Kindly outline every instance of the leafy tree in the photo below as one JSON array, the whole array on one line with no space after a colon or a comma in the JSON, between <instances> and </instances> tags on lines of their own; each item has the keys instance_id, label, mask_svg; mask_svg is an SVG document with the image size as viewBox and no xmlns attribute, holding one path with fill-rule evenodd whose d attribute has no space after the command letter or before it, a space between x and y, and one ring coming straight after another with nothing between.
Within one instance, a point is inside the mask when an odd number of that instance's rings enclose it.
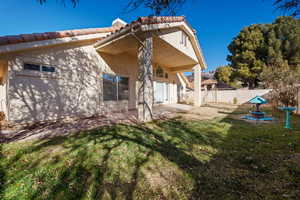
<instances>
[{"instance_id":1,"label":"leafy tree","mask_svg":"<svg viewBox=\"0 0 300 200\"><path fill-rule=\"evenodd\" d=\"M234 77L241 81L246 85L250 87L257 87L260 81L260 75L265 67L270 66L275 66L279 67L284 65L285 62L292 69L300 68L300 20L292 17L280 17L272 24L268 24L252 25L243 29L233 40L228 47L230 54L227 58L233 70Z\"/></svg>"},{"instance_id":2,"label":"leafy tree","mask_svg":"<svg viewBox=\"0 0 300 200\"><path fill-rule=\"evenodd\" d=\"M231 81L232 72L232 68L229 66L222 66L217 68L215 73L214 75L216 79L220 82L223 82L229 84Z\"/></svg>"},{"instance_id":3,"label":"leafy tree","mask_svg":"<svg viewBox=\"0 0 300 200\"><path fill-rule=\"evenodd\" d=\"M252 88L258 86L259 78L259 74L261 73L264 66L264 63L262 59L264 56L265 40L264 35L262 31L262 25L251 25L251 26L244 28L240 33L231 43L228 47L231 54L227 58L230 63L230 65L233 69L235 73L235 77L239 79L246 85Z\"/></svg>"}]
</instances>

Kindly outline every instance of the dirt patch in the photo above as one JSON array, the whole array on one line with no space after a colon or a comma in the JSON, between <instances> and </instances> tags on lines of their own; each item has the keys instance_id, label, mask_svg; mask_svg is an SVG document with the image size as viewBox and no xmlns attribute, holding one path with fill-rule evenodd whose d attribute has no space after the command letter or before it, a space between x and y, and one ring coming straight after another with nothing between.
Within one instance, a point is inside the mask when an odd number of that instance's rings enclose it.
<instances>
[{"instance_id":1,"label":"dirt patch","mask_svg":"<svg viewBox=\"0 0 300 200\"><path fill-rule=\"evenodd\" d=\"M64 136L92 129L103 126L108 126L122 123L125 124L136 124L138 123L136 111L130 111L132 112L120 113L113 113L109 115L94 116L85 118L67 118L55 121L41 122L13 126L8 130L0 132L0 143L16 141L21 141L35 139L46 139L60 136ZM208 105L200 107L194 107L189 105L179 104L173 104L171 105L155 106L153 114L154 119L165 120L176 117L181 117L187 120L209 120L218 117L226 117L238 107L225 104Z\"/></svg>"},{"instance_id":2,"label":"dirt patch","mask_svg":"<svg viewBox=\"0 0 300 200\"><path fill-rule=\"evenodd\" d=\"M224 104L213 104L211 105L205 105L201 107L191 107L191 109L187 110L177 110L177 112L173 112L171 116L173 117L177 117L179 116L185 119L190 120L208 120L213 119L218 117L222 118L227 116L236 109L237 109L237 106L228 105Z\"/></svg>"},{"instance_id":3,"label":"dirt patch","mask_svg":"<svg viewBox=\"0 0 300 200\"><path fill-rule=\"evenodd\" d=\"M90 130L98 127L105 126L113 125L122 123L127 124L137 124L137 119L135 113L127 112L129 113L114 113L110 115L100 116L95 116L84 118L67 118L55 121L50 121L38 122L30 124L19 124L10 127L10 130L0 131L0 143L6 143L16 141L22 141L36 139L44 139L53 138L59 136L64 136L80 132L81 131Z\"/></svg>"},{"instance_id":4,"label":"dirt patch","mask_svg":"<svg viewBox=\"0 0 300 200\"><path fill-rule=\"evenodd\" d=\"M162 190L163 188L167 190L168 192L168 188L176 185L176 183L180 183L181 182L179 180L183 179L183 174L178 174L179 172L178 170L172 167L167 168L163 168L155 167L156 168L149 171L147 170L144 171L144 175L147 183L149 183L151 188L154 190Z\"/></svg>"}]
</instances>

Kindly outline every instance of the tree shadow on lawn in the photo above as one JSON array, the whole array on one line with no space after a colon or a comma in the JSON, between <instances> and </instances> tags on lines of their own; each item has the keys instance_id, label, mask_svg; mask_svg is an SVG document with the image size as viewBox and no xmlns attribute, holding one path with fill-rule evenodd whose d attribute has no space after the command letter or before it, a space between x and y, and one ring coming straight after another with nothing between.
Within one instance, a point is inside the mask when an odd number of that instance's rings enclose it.
<instances>
[{"instance_id":1,"label":"tree shadow on lawn","mask_svg":"<svg viewBox=\"0 0 300 200\"><path fill-rule=\"evenodd\" d=\"M6 178L4 166L2 164L3 157L2 148L2 144L0 144L0 198L1 200L4 192L4 188L5 178Z\"/></svg>"},{"instance_id":2,"label":"tree shadow on lawn","mask_svg":"<svg viewBox=\"0 0 300 200\"><path fill-rule=\"evenodd\" d=\"M223 140L218 146L218 153L203 167L199 169L199 175L198 179L200 183L192 195L196 199L298 199L300 195L300 161L294 157L300 158L300 121L299 116L293 115L293 130L288 130L283 128L283 119L284 113L277 112L275 114L278 120L277 123L257 123L259 124L250 123L232 116L243 111L244 107L236 110L229 116L221 120L220 123L230 124L230 128ZM269 114L270 110L266 110Z\"/></svg>"},{"instance_id":3,"label":"tree shadow on lawn","mask_svg":"<svg viewBox=\"0 0 300 200\"><path fill-rule=\"evenodd\" d=\"M119 125L106 127L67 137L59 137L48 140L37 141L29 146L16 150L4 163L6 177L10 179L2 188L5 199L19 198L24 199L155 199L256 199L287 197L293 199L300 192L300 178L298 168L290 165L290 160L293 154L300 151L299 142L299 134L294 134L298 131L287 131L274 124L262 125L254 125L238 120L226 118L220 121L212 121L190 122L179 119L174 119L166 121L157 121L149 124L139 125ZM158 179L156 174L160 174Z\"/></svg>"},{"instance_id":4,"label":"tree shadow on lawn","mask_svg":"<svg viewBox=\"0 0 300 200\"><path fill-rule=\"evenodd\" d=\"M18 149L5 163L6 167L16 170L8 172L12 175L10 183L5 185L7 194L12 190L16 195L27 194L23 199L79 199L87 196L91 199L116 198L122 196L126 199L133 199L137 185L146 196L157 196L157 191L142 191L148 187L147 182L138 183L146 176L139 170L158 154L169 162L173 163L179 168L193 177L198 175L195 169L203 164L192 155L188 153L192 145L207 144L215 140L219 135L212 132L204 135L199 134L194 130L188 128L186 123L175 119L169 121L152 123L155 128L150 128L144 125L129 126L127 125L119 125L110 127L106 127L69 137L59 137L43 141L39 141L27 147ZM34 180L29 180L30 183L38 183L33 186L27 188L28 193L13 187L28 181L23 178L26 176ZM151 173L151 165L146 168ZM60 146L62 149L54 150Z\"/></svg>"}]
</instances>

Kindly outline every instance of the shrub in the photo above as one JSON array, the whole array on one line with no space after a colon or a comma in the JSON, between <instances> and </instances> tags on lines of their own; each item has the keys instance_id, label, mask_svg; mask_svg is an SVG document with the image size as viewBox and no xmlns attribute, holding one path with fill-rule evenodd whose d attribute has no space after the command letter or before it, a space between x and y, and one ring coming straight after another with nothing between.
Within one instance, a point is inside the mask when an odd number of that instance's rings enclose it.
<instances>
[{"instance_id":1,"label":"shrub","mask_svg":"<svg viewBox=\"0 0 300 200\"><path fill-rule=\"evenodd\" d=\"M5 114L2 110L0 113L0 121L4 121L5 119Z\"/></svg>"}]
</instances>

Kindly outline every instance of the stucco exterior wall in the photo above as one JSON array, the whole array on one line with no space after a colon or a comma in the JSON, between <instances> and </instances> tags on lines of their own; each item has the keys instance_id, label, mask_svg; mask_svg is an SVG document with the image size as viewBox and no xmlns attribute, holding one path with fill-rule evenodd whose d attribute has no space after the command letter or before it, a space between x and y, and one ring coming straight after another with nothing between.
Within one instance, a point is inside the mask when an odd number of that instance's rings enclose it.
<instances>
[{"instance_id":1,"label":"stucco exterior wall","mask_svg":"<svg viewBox=\"0 0 300 200\"><path fill-rule=\"evenodd\" d=\"M242 104L248 102L248 101L256 96L263 96L268 94L271 90L269 89L263 89L249 90L241 89L239 90L219 90L202 91L202 101L204 104L207 103L226 103L233 104L235 99L237 100L236 104ZM186 102L191 104L194 100L194 93L195 92L191 91L186 93L185 98Z\"/></svg>"},{"instance_id":2,"label":"stucco exterior wall","mask_svg":"<svg viewBox=\"0 0 300 200\"><path fill-rule=\"evenodd\" d=\"M237 104L242 104L248 102L248 101L256 96L262 96L267 94L271 91L268 89L263 89L249 90L242 89L238 90L234 90L214 91L214 90L203 92L202 98L204 103L212 103L210 102L217 103L229 103L233 104L235 99L237 100Z\"/></svg>"},{"instance_id":3,"label":"stucco exterior wall","mask_svg":"<svg viewBox=\"0 0 300 200\"><path fill-rule=\"evenodd\" d=\"M96 51L92 45L83 46L75 45L70 45L66 46L60 46L43 49L38 49L34 51L28 51L12 55L7 58L9 69L8 105L9 121L16 123L50 120L61 118L68 116L89 116L97 114L104 114L110 112L118 112L136 108L137 104L137 79L138 69L137 58L127 54L116 55L100 54ZM126 100L117 102L111 101L103 101L102 84L102 73L109 73L129 77L129 101ZM179 81L175 74L169 73L169 77L161 79L154 78L157 81L161 81L170 83L170 100L168 103L177 103L177 85ZM54 73L23 70L23 63L36 64L55 67L56 71Z\"/></svg>"},{"instance_id":4,"label":"stucco exterior wall","mask_svg":"<svg viewBox=\"0 0 300 200\"><path fill-rule=\"evenodd\" d=\"M105 109L107 109L106 112L109 112L114 109L121 110L117 107L121 106L122 108L126 107L129 109L136 109L137 97L136 89L137 85L137 78L138 68L137 57L130 56L129 54L120 54L116 56L107 54L101 53L101 56L104 61L105 65L103 72L106 73L115 74L129 78L129 101L122 101L120 106L120 102L116 102L110 101L103 102L104 108Z\"/></svg>"},{"instance_id":5,"label":"stucco exterior wall","mask_svg":"<svg viewBox=\"0 0 300 200\"><path fill-rule=\"evenodd\" d=\"M173 28L175 29L171 29L161 30L160 33L160 38L161 38L167 42L175 48L182 52L196 61L197 61L197 57L195 53L191 42L188 36L186 46L183 45L181 40L182 36L182 30L178 28Z\"/></svg>"},{"instance_id":6,"label":"stucco exterior wall","mask_svg":"<svg viewBox=\"0 0 300 200\"><path fill-rule=\"evenodd\" d=\"M20 53L9 59L9 120L13 122L36 121L50 120L74 115L83 116L89 116L97 113L101 110L100 103L102 90L101 85L101 70L105 65L92 46L66 46ZM56 71L54 73L23 70L23 63L40 64L55 67Z\"/></svg>"}]
</instances>

